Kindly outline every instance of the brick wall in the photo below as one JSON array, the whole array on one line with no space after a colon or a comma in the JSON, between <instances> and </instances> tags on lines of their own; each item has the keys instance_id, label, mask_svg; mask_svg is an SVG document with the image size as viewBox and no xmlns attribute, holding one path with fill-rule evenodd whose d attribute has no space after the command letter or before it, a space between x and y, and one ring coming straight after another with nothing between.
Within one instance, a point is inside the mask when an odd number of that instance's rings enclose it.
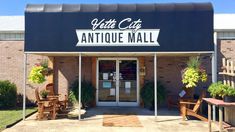
<instances>
[{"instance_id":1,"label":"brick wall","mask_svg":"<svg viewBox=\"0 0 235 132\"><path fill-rule=\"evenodd\" d=\"M217 67L218 65L217 69L218 67L218 72L221 72L222 62L222 58L225 58L230 59L234 61L235 61L235 40L220 40L216 41L218 42L218 56L217 60L218 64ZM219 75L218 77L219 78L217 79L222 81L222 76Z\"/></svg>"},{"instance_id":2,"label":"brick wall","mask_svg":"<svg viewBox=\"0 0 235 132\"><path fill-rule=\"evenodd\" d=\"M219 72L223 71L221 70L222 62L222 58L225 58L235 61L235 40L218 40L218 61L217 59L218 63L218 72ZM224 120L232 125L235 125L235 119L234 121L235 115L235 108L225 108L225 115ZM223 81L223 79L222 75L218 75L218 79L219 81Z\"/></svg>"},{"instance_id":3,"label":"brick wall","mask_svg":"<svg viewBox=\"0 0 235 132\"><path fill-rule=\"evenodd\" d=\"M18 93L22 93L23 81L23 70L24 64L23 60L24 41L0 41L0 80L8 80L16 84ZM32 66L36 63L40 62L40 60L45 59L47 59L47 57L40 56L36 55L28 55L27 68L28 75ZM34 99L34 88L42 85L38 85L32 84L27 81L26 94L29 99Z\"/></svg>"},{"instance_id":4,"label":"brick wall","mask_svg":"<svg viewBox=\"0 0 235 132\"><path fill-rule=\"evenodd\" d=\"M189 56L167 56L169 57L159 56L157 60L157 79L166 87L167 91L171 93L172 94L178 95L178 94L184 86L181 80L181 70L182 70L187 66L186 64L187 60L188 62ZM208 75L208 81L205 83L199 83L198 87L199 89L195 89L197 94L199 94L200 89L203 88L203 87L207 88L211 82L211 61L209 56L201 56L202 66L205 67L206 70ZM145 80L153 80L153 57L146 57L145 59L146 71L146 75Z\"/></svg>"},{"instance_id":5,"label":"brick wall","mask_svg":"<svg viewBox=\"0 0 235 132\"><path fill-rule=\"evenodd\" d=\"M68 57L55 57L54 65L55 67L54 81L55 83L55 92L56 92L63 95L68 95L68 90L71 85L74 81L78 79L78 57L70 56L66 56ZM91 57L82 57L82 80L86 80L91 82Z\"/></svg>"},{"instance_id":6,"label":"brick wall","mask_svg":"<svg viewBox=\"0 0 235 132\"><path fill-rule=\"evenodd\" d=\"M17 85L18 89L18 93L22 93L23 79L23 49L24 41L0 41L0 80L9 80L13 82ZM177 94L183 86L181 82L181 76L180 72L185 65L188 58L187 56L174 56L164 57L160 56L158 59L158 79L166 86L167 90L173 92L171 93ZM78 57L59 57L55 57L55 74L55 83L57 92L60 93L67 94L68 90L67 89L73 81L77 79L78 73ZM220 71L221 61L222 57L230 58L235 60L235 52L233 51L235 48L235 40L218 40L218 71ZM92 76L91 74L92 64L91 57L83 57L82 64L82 78L86 80L91 80ZM144 80L153 80L153 57L145 57L146 75ZM28 55L27 72L29 72L34 64L39 62L43 59L48 59L44 56L34 55ZM209 76L208 83L202 85L207 87L211 81L211 61L209 56L202 57L203 63L207 70ZM27 87L26 92L28 99L34 99L34 87L43 87L46 83L39 85L32 84L27 81Z\"/></svg>"}]
</instances>

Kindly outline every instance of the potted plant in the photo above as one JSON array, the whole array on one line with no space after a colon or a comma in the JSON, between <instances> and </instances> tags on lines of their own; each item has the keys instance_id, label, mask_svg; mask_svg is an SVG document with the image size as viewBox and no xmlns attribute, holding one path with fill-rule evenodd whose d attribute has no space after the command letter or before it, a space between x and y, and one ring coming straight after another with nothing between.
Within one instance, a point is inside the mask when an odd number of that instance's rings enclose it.
<instances>
[{"instance_id":1,"label":"potted plant","mask_svg":"<svg viewBox=\"0 0 235 132\"><path fill-rule=\"evenodd\" d=\"M46 99L49 93L48 91L44 89L45 90L40 91L40 96L44 99Z\"/></svg>"},{"instance_id":2,"label":"potted plant","mask_svg":"<svg viewBox=\"0 0 235 132\"><path fill-rule=\"evenodd\" d=\"M222 99L224 95L224 91L225 87L224 89L225 85L220 81L219 81L215 83L213 83L209 86L208 91L213 98Z\"/></svg>"},{"instance_id":3,"label":"potted plant","mask_svg":"<svg viewBox=\"0 0 235 132\"><path fill-rule=\"evenodd\" d=\"M207 76L206 72L203 67L202 69L201 63L199 59L199 57L190 57L189 61L187 62L187 66L182 72L182 80L183 84L187 85L184 87L188 88L191 88L196 87L200 80L202 82L206 82L207 80Z\"/></svg>"},{"instance_id":4,"label":"potted plant","mask_svg":"<svg viewBox=\"0 0 235 132\"><path fill-rule=\"evenodd\" d=\"M43 70L41 72L44 76L48 76L52 74L53 73L53 69L49 67L48 66L48 60L45 60L41 61L39 65L43 67Z\"/></svg>"},{"instance_id":5,"label":"potted plant","mask_svg":"<svg viewBox=\"0 0 235 132\"><path fill-rule=\"evenodd\" d=\"M235 89L233 87L227 86L224 92L224 102L235 102Z\"/></svg>"},{"instance_id":6,"label":"potted plant","mask_svg":"<svg viewBox=\"0 0 235 132\"><path fill-rule=\"evenodd\" d=\"M220 80L219 82L213 83L209 86L208 91L213 98L222 99L226 102L235 102L235 89L228 85L224 85Z\"/></svg>"},{"instance_id":7,"label":"potted plant","mask_svg":"<svg viewBox=\"0 0 235 132\"><path fill-rule=\"evenodd\" d=\"M48 62L45 60L39 63L40 64L35 64L35 66L33 66L30 72L29 77L29 81L33 83L40 84L46 81L46 76L48 76L52 74L53 73L53 69L49 68L48 66Z\"/></svg>"},{"instance_id":8,"label":"potted plant","mask_svg":"<svg viewBox=\"0 0 235 132\"><path fill-rule=\"evenodd\" d=\"M81 83L81 98L82 108L86 109L90 107L95 99L95 89L92 85L91 82L90 82L83 80ZM75 105L78 105L78 82L77 80L70 86L69 97L68 95L69 101L73 106Z\"/></svg>"},{"instance_id":9,"label":"potted plant","mask_svg":"<svg viewBox=\"0 0 235 132\"><path fill-rule=\"evenodd\" d=\"M143 88L141 88L140 94L144 104L144 107L152 110L154 109L154 83L151 81L145 83ZM166 91L165 87L159 82L157 82L157 99L159 103L161 103L165 100L167 92Z\"/></svg>"},{"instance_id":10,"label":"potted plant","mask_svg":"<svg viewBox=\"0 0 235 132\"><path fill-rule=\"evenodd\" d=\"M201 82L206 82L207 80L207 76L206 71L201 65L201 61L200 63L199 57L190 57L188 62L187 63L187 67L185 68L181 71L182 77L182 83L186 85L184 86L186 87L182 88L187 94L185 95L189 98L193 98L194 92L194 88L197 87L198 83Z\"/></svg>"}]
</instances>

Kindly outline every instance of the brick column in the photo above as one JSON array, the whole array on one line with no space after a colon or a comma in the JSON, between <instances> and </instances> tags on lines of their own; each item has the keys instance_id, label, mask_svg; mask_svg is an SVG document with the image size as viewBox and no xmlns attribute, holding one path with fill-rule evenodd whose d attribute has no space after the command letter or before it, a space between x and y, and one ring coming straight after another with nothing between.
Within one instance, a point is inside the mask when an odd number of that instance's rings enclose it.
<instances>
[{"instance_id":1,"label":"brick column","mask_svg":"<svg viewBox=\"0 0 235 132\"><path fill-rule=\"evenodd\" d=\"M54 57L49 57L48 63L48 67L53 69L53 73L52 74L48 76L48 83L54 83Z\"/></svg>"}]
</instances>

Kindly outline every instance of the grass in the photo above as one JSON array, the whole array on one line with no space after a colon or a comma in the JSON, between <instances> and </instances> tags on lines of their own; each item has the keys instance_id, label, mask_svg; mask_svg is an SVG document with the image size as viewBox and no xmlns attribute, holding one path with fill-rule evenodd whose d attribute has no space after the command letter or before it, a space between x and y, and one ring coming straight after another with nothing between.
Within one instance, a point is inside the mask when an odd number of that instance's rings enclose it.
<instances>
[{"instance_id":1,"label":"grass","mask_svg":"<svg viewBox=\"0 0 235 132\"><path fill-rule=\"evenodd\" d=\"M14 123L21 119L22 119L22 108L16 108L14 109L8 109L0 110L0 131L1 131L6 128L6 126ZM27 108L26 111L26 115L28 115L36 111L36 108Z\"/></svg>"}]
</instances>

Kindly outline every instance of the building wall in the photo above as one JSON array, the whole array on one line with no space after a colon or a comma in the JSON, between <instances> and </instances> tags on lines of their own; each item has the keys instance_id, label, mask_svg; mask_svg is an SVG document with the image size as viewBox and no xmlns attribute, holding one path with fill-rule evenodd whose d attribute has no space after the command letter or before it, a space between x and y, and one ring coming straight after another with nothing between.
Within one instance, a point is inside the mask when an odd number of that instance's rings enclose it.
<instances>
[{"instance_id":1,"label":"building wall","mask_svg":"<svg viewBox=\"0 0 235 132\"><path fill-rule=\"evenodd\" d=\"M235 41L235 37L233 37L234 39L219 39L218 42L218 72L222 72L221 68L222 64L222 58L226 58L235 62ZM235 108L225 108L225 118L224 120L232 125L235 125L235 119L234 121L235 115ZM222 75L218 75L218 81L223 81L223 77Z\"/></svg>"},{"instance_id":2,"label":"building wall","mask_svg":"<svg viewBox=\"0 0 235 132\"><path fill-rule=\"evenodd\" d=\"M17 88L17 92L20 94L22 93L23 89L22 90L23 84L23 72L24 64L23 60L24 52L23 54L24 48L24 41L0 41L0 80L8 80L16 84ZM40 56L36 55L28 55L27 68L28 75L31 68L35 63L39 63L42 59L47 59L47 57ZM26 94L29 99L34 99L34 88L36 87L40 87L46 84L38 85L36 85L31 83L27 81Z\"/></svg>"},{"instance_id":3,"label":"building wall","mask_svg":"<svg viewBox=\"0 0 235 132\"><path fill-rule=\"evenodd\" d=\"M18 93L22 93L23 79L23 49L24 41L0 41L0 80L9 80L17 85ZM187 65L185 65L188 58L187 56L175 56L163 57L159 56L158 59L158 79L165 87L166 85L167 90L174 94L178 94L183 85L181 81L181 76L180 71ZM78 57L55 57L55 84L57 92L59 93L68 94L68 87L77 79L78 73ZM235 40L218 40L218 72L222 64L221 60L224 57L229 58L235 60ZM91 81L92 79L92 73L91 75L92 67L92 57L83 57L82 64L82 78ZM145 80L153 80L153 57L144 57L144 61L146 70ZM32 67L35 63L39 63L43 59L47 59L47 57L43 56L28 54L27 70L28 74ZM29 99L34 99L34 89L37 87L43 88L47 82L41 85L36 85L31 83L27 81L27 85L26 94ZM211 80L211 66L210 57L204 56L203 58L202 56L203 64L207 69L209 77L207 80ZM203 85L203 87L207 87L210 81L208 83ZM219 80L223 79L219 75Z\"/></svg>"},{"instance_id":4,"label":"building wall","mask_svg":"<svg viewBox=\"0 0 235 132\"><path fill-rule=\"evenodd\" d=\"M9 80L17 85L18 93L22 93L23 79L23 49L24 41L0 41L0 80ZM173 94L177 95L183 86L181 79L181 70L186 66L185 64L188 59L187 55L186 57L175 56L177 57L170 56L172 57L158 57L158 79L167 89L169 91ZM71 85L78 77L78 57L73 56L73 57L68 56L64 57L58 56L55 59L54 63L55 74L54 79L56 91L57 92L63 95L68 94L68 89ZM90 81L92 80L92 57L82 57L82 79ZM153 57L144 57L144 64L146 68L146 74L144 78L146 80L153 80ZM27 70L28 76L32 67L35 63L39 63L43 59L47 59L47 57L43 56L28 54ZM27 81L27 86L26 93L28 98L34 100L34 89L37 87L44 88L47 82L40 85L36 85L31 83ZM210 68L210 60L208 61L203 61L203 63L208 69L209 76L211 75ZM228 49L227 47L222 49Z\"/></svg>"},{"instance_id":5,"label":"building wall","mask_svg":"<svg viewBox=\"0 0 235 132\"><path fill-rule=\"evenodd\" d=\"M162 56L159 56L157 59L157 78L160 83L164 85L169 94L178 95L184 86L183 82L182 84L181 71L187 66L186 64L189 58L189 56L170 56L166 57ZM208 79L206 83L199 83L199 84L195 90L196 95L197 94L200 94L200 90L203 88L207 88L211 82L211 61L210 56L207 55L203 56L201 54L200 60L201 58L202 66L205 68L208 75ZM153 80L153 57L146 57L145 59L146 71L146 75L145 80Z\"/></svg>"},{"instance_id":6,"label":"building wall","mask_svg":"<svg viewBox=\"0 0 235 132\"><path fill-rule=\"evenodd\" d=\"M218 60L217 58L218 65L217 65L218 67L217 68L219 73L221 71L222 63L222 58L225 58L235 61L235 39L231 40L233 39L220 39L216 42L218 42ZM222 76L219 75L218 78L218 80L222 80Z\"/></svg>"},{"instance_id":7,"label":"building wall","mask_svg":"<svg viewBox=\"0 0 235 132\"><path fill-rule=\"evenodd\" d=\"M63 95L68 95L69 88L73 83L75 81L78 79L78 57L74 56L67 56L65 57L55 57L54 66L55 71L54 75L55 91L56 92ZM84 80L92 82L91 81L91 57L82 57L82 81ZM62 95L61 97L63 97Z\"/></svg>"}]
</instances>

